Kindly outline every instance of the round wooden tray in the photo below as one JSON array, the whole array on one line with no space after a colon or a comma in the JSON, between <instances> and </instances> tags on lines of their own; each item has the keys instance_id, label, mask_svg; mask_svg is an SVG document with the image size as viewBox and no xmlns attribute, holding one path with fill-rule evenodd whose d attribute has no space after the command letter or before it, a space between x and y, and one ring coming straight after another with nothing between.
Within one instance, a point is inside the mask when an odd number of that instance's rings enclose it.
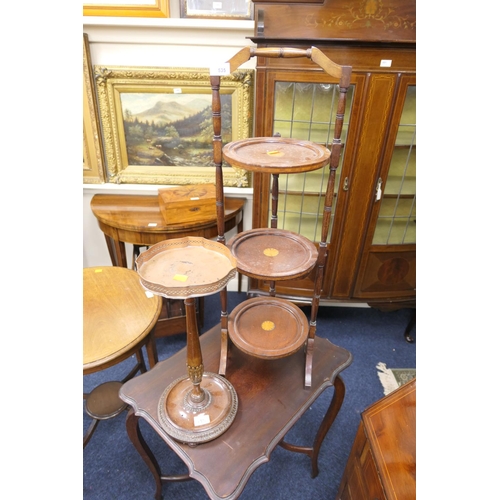
<instances>
[{"instance_id":1,"label":"round wooden tray","mask_svg":"<svg viewBox=\"0 0 500 500\"><path fill-rule=\"evenodd\" d=\"M157 243L144 252L140 254L136 261L137 269L143 287L156 294L169 298L183 299L193 297L210 295L223 289L236 274L236 260L225 245L200 237L185 237Z\"/></svg>"},{"instance_id":2,"label":"round wooden tray","mask_svg":"<svg viewBox=\"0 0 500 500\"><path fill-rule=\"evenodd\" d=\"M308 320L303 311L294 304L286 300L273 297L257 297L245 301L235 307L229 316L228 327L228 333L233 343L242 351L253 356L266 359L276 359L291 355L299 350L306 342L308 335Z\"/></svg>"},{"instance_id":3,"label":"round wooden tray","mask_svg":"<svg viewBox=\"0 0 500 500\"><path fill-rule=\"evenodd\" d=\"M238 271L248 276L259 279L283 280L297 278L303 276L312 270L318 258L318 251L315 245L310 240L303 236L287 230L266 228L258 228L239 233L232 238L227 245L232 254L236 258Z\"/></svg>"},{"instance_id":4,"label":"round wooden tray","mask_svg":"<svg viewBox=\"0 0 500 500\"><path fill-rule=\"evenodd\" d=\"M278 174L306 172L319 169L327 164L330 158L330 151L325 147L313 142L288 138L272 137L256 138L246 139L229 143L222 150L224 159L233 166L239 167L249 171L261 172Z\"/></svg>"}]
</instances>

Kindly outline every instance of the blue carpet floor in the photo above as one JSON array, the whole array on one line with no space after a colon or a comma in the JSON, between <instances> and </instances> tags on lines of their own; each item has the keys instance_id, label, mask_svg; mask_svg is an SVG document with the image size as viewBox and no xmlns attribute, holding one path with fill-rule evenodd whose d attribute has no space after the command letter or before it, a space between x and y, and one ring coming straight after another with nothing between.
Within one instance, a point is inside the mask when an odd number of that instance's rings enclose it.
<instances>
[{"instance_id":1,"label":"blue carpet floor","mask_svg":"<svg viewBox=\"0 0 500 500\"><path fill-rule=\"evenodd\" d=\"M250 478L240 500L313 500L334 500L360 420L360 413L371 404L383 397L383 389L378 378L376 366L381 361L391 368L416 368L416 342L408 344L403 334L413 312L409 308L391 312L384 312L368 308L320 307L316 334L350 351L354 362L341 374L347 389L344 402L335 422L324 440L319 457L319 476L311 478L310 459L304 455L290 452L278 447L271 453L271 461L259 467ZM129 440L125 428L126 411L114 419L101 422L83 453L83 499L88 500L153 500L155 490L152 475ZM333 388L324 392L296 425L289 432L285 440L300 445L311 445L317 428L330 402ZM164 474L183 474L187 470L184 464L143 421L141 431L157 458ZM208 498L203 488L196 480L163 485L163 497L175 500L200 500ZM134 364L131 358L110 369L83 377L84 393L106 380L118 380L124 377ZM167 358L185 346L185 334L181 334L157 340L159 361ZM219 322L220 307L219 296L205 297L204 332ZM229 311L247 297L244 293L229 292ZM90 424L90 418L83 411L83 431ZM415 327L411 333L415 339Z\"/></svg>"}]
</instances>

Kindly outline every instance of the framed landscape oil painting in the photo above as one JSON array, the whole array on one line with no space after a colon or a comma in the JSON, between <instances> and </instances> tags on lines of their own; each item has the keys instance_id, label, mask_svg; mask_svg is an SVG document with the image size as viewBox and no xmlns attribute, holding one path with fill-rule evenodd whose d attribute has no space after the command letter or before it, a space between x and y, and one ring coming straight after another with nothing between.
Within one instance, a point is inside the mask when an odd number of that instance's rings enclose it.
<instances>
[{"instance_id":1,"label":"framed landscape oil painting","mask_svg":"<svg viewBox=\"0 0 500 500\"><path fill-rule=\"evenodd\" d=\"M94 70L101 116L103 139L108 171L108 182L121 183L174 185L211 183L215 182L215 167L213 161L213 146L212 95L209 70L196 68L152 68L95 66ZM239 70L228 76L221 76L222 144L251 137L252 127L254 70ZM223 163L224 186L249 187L249 176L247 172Z\"/></svg>"}]
</instances>

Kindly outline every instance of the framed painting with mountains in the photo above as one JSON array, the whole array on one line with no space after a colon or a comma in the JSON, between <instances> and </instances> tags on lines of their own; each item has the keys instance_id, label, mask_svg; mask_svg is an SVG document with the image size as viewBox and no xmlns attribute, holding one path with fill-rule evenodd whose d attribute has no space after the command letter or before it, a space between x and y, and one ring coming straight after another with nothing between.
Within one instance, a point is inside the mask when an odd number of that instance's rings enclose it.
<instances>
[{"instance_id":1,"label":"framed painting with mountains","mask_svg":"<svg viewBox=\"0 0 500 500\"><path fill-rule=\"evenodd\" d=\"M109 181L117 183L170 184L198 184L215 182L215 170L213 160L213 146L212 97L209 70L193 68L154 68L106 67L96 66L94 70L100 110ZM252 129L252 103L254 70L239 70L228 76L221 77L221 88L222 144L250 137ZM249 178L247 172L224 163L224 182L226 186L249 187Z\"/></svg>"}]
</instances>

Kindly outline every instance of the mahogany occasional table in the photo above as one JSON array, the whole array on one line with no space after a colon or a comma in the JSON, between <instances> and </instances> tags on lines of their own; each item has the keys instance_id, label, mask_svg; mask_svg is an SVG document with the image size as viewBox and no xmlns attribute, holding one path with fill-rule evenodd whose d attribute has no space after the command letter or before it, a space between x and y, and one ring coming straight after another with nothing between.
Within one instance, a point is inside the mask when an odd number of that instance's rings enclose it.
<instances>
[{"instance_id":1,"label":"mahogany occasional table","mask_svg":"<svg viewBox=\"0 0 500 500\"><path fill-rule=\"evenodd\" d=\"M125 383L120 390L120 398L131 406L127 418L127 431L130 439L153 474L156 487L155 499L160 500L162 496L162 484L166 481L193 478L201 483L212 500L233 500L241 494L251 474L262 464L268 461L272 451L278 444L288 450L306 454L311 458L313 478L318 474L317 460L322 442L341 408L345 392L344 384L339 374L352 363L352 356L348 351L332 344L325 339L316 336L316 347L314 351L314 367L311 387L304 388L303 370L305 353L301 350L290 356L274 360L267 360L247 355L235 348L231 349L226 376L238 394L238 411L232 424L222 435L211 441L193 447L176 441L163 429L159 415L159 406L164 389L179 377L184 375L186 368L186 353L184 348L170 358L160 362L151 370ZM331 403L317 432L315 440L311 447L300 447L282 441L285 435L307 410L322 392L333 385L335 389ZM184 476L166 476L162 474L157 461L140 432L139 422L142 417L165 442L187 465L188 473ZM205 370L217 371L220 355L220 324L200 336Z\"/></svg>"},{"instance_id":2,"label":"mahogany occasional table","mask_svg":"<svg viewBox=\"0 0 500 500\"><path fill-rule=\"evenodd\" d=\"M150 367L154 366L157 361L156 345L152 334L161 310L161 297L146 293L139 280L139 276L135 271L119 267L104 266L83 269L83 376L103 370L117 364L134 355L138 358L136 365L123 381L106 382L93 389L90 394L84 394L87 412L93 419L84 437L83 444L85 448L99 421L114 417L127 408L117 395L122 383L135 375L138 371L145 372L146 368L141 348L146 345Z\"/></svg>"}]
</instances>

